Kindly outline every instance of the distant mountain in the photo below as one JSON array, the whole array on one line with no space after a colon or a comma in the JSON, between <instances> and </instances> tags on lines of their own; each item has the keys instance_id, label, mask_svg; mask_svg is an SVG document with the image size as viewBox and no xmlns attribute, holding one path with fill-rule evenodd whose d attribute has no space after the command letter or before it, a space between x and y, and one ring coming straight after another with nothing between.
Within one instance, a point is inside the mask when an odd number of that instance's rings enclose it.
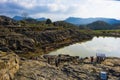
<instances>
[{"instance_id":1,"label":"distant mountain","mask_svg":"<svg viewBox=\"0 0 120 80\"><path fill-rule=\"evenodd\" d=\"M80 18L70 17L65 20L65 21L76 25L80 25L89 24L96 21L103 21L110 24L116 24L120 23L120 20L109 18Z\"/></svg>"},{"instance_id":2,"label":"distant mountain","mask_svg":"<svg viewBox=\"0 0 120 80\"><path fill-rule=\"evenodd\" d=\"M23 17L19 16L14 16L13 19L19 21L25 19Z\"/></svg>"},{"instance_id":3,"label":"distant mountain","mask_svg":"<svg viewBox=\"0 0 120 80\"><path fill-rule=\"evenodd\" d=\"M32 18L28 18L24 20L30 24L34 24L37 23L37 20Z\"/></svg>"},{"instance_id":4,"label":"distant mountain","mask_svg":"<svg viewBox=\"0 0 120 80\"><path fill-rule=\"evenodd\" d=\"M29 19L33 19L39 21L45 21L47 19L45 18L44 17L35 19L30 17L26 18ZM13 19L19 21L24 19L24 17L18 16L14 16Z\"/></svg>"},{"instance_id":5,"label":"distant mountain","mask_svg":"<svg viewBox=\"0 0 120 80\"><path fill-rule=\"evenodd\" d=\"M42 17L43 18L38 18L35 20L40 21L46 21L46 18Z\"/></svg>"},{"instance_id":6,"label":"distant mountain","mask_svg":"<svg viewBox=\"0 0 120 80\"><path fill-rule=\"evenodd\" d=\"M56 26L60 26L61 27L62 26L64 28L69 28L78 29L78 26L75 25L64 21L57 21L53 23L55 27Z\"/></svg>"},{"instance_id":7,"label":"distant mountain","mask_svg":"<svg viewBox=\"0 0 120 80\"><path fill-rule=\"evenodd\" d=\"M95 30L104 30L113 29L114 27L110 24L107 23L103 21L97 21L86 25L87 27L87 28Z\"/></svg>"}]
</instances>

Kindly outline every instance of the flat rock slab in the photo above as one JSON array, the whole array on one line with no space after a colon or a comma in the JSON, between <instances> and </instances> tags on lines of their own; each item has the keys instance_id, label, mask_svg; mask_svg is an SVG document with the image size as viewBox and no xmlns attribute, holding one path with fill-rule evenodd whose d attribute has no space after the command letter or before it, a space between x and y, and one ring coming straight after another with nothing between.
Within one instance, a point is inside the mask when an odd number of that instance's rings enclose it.
<instances>
[{"instance_id":1,"label":"flat rock slab","mask_svg":"<svg viewBox=\"0 0 120 80\"><path fill-rule=\"evenodd\" d=\"M21 59L20 65L20 69L16 75L15 78L15 80L100 80L100 75L99 75L101 71L104 71L108 73L108 76L109 80L119 80L120 78L120 68L119 64L120 60L119 58L111 58L107 59L100 64L92 65L94 64L84 64L86 63L80 64L76 64L68 62L62 63L61 62L59 67L55 67L55 65L51 65L46 62L48 61L44 61L40 60L41 61L35 60L26 60L22 61Z\"/></svg>"}]
</instances>

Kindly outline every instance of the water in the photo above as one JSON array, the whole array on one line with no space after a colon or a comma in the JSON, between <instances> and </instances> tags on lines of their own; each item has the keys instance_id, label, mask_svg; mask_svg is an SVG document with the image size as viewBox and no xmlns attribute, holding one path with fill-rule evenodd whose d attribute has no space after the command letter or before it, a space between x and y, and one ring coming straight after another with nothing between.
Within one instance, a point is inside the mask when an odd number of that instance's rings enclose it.
<instances>
[{"instance_id":1,"label":"water","mask_svg":"<svg viewBox=\"0 0 120 80\"><path fill-rule=\"evenodd\" d=\"M120 48L120 38L110 37L95 37L91 40L86 42L78 43L64 47L51 52L49 54L53 55L64 54L68 54L72 56L76 56L85 57L95 56L97 52L98 53L103 53L107 56L112 57L120 57L120 50L119 52Z\"/></svg>"}]
</instances>

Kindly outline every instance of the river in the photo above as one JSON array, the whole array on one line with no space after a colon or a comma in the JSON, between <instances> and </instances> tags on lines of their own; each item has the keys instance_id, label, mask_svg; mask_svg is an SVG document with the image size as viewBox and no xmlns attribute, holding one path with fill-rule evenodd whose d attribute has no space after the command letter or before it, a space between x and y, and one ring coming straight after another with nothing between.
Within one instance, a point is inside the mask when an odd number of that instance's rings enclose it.
<instances>
[{"instance_id":1,"label":"river","mask_svg":"<svg viewBox=\"0 0 120 80\"><path fill-rule=\"evenodd\" d=\"M108 57L120 57L120 50L119 52L120 48L120 38L110 37L94 37L93 39L85 42L77 43L67 46L64 47L51 52L48 54L53 55L64 54L68 54L72 56L76 56L85 57L95 56L97 52L98 53L102 53L106 55Z\"/></svg>"}]
</instances>

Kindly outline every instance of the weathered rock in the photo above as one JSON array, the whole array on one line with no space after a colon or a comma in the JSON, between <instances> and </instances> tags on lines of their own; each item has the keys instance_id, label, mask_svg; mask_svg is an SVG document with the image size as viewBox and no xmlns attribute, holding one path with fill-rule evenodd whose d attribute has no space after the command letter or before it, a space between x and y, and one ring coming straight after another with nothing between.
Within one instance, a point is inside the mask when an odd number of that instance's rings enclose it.
<instances>
[{"instance_id":1,"label":"weathered rock","mask_svg":"<svg viewBox=\"0 0 120 80\"><path fill-rule=\"evenodd\" d=\"M78 28L72 28L72 27L68 29L68 28L63 29L59 29L58 30L56 26L52 27L57 29L52 29L50 26L51 29L48 29L49 27L47 29L49 30L41 30L43 28L40 26L36 27L20 26L19 27L20 23L16 21L15 21L12 19L8 17L4 16L0 16L0 50L4 51L7 52L5 51L10 51L10 50L15 52L18 53L25 53L34 51L39 49L39 48L43 50L44 53L45 51L45 53L61 47L71 44L75 42L91 39L92 39L92 36L84 33L79 32ZM41 31L37 30L37 29L41 29L39 30ZM35 49L36 48L38 49Z\"/></svg>"},{"instance_id":2,"label":"weathered rock","mask_svg":"<svg viewBox=\"0 0 120 80\"><path fill-rule=\"evenodd\" d=\"M4 16L0 16L0 25L16 25L17 24L16 21L11 18Z\"/></svg>"},{"instance_id":3,"label":"weathered rock","mask_svg":"<svg viewBox=\"0 0 120 80\"><path fill-rule=\"evenodd\" d=\"M15 79L18 80L54 80L52 79L63 80L61 79L68 80L64 78L68 77L65 75L62 75L64 74L55 67L50 65L45 62L33 60L25 60L27 61L23 61L20 67L20 69L18 73L16 74Z\"/></svg>"},{"instance_id":4,"label":"weathered rock","mask_svg":"<svg viewBox=\"0 0 120 80\"><path fill-rule=\"evenodd\" d=\"M1 31L0 38L0 50L6 52L11 50L12 51L16 52L17 54L18 50L20 53L20 50L23 54L24 53L28 51L34 51L35 49L35 41L34 40L23 35L18 33L12 32L11 33L8 29L8 32L2 28L4 30L2 31L0 30Z\"/></svg>"},{"instance_id":5,"label":"weathered rock","mask_svg":"<svg viewBox=\"0 0 120 80\"><path fill-rule=\"evenodd\" d=\"M12 53L10 53L0 52L0 80L12 80L13 79L15 74L19 69L19 58L16 54Z\"/></svg>"},{"instance_id":6,"label":"weathered rock","mask_svg":"<svg viewBox=\"0 0 120 80\"><path fill-rule=\"evenodd\" d=\"M32 31L29 27L25 28L21 27L17 27L11 28L12 27L7 27L3 26L5 27L0 27L0 47L1 45L0 50L7 52L5 51L9 51L11 50L17 53L27 53L29 51L31 52L36 50L36 48L39 48L43 50L44 51L48 52L57 48L58 48L71 44L75 42L91 39L92 39L92 36L85 34L81 33L77 30L68 29L62 30L40 31Z\"/></svg>"},{"instance_id":7,"label":"weathered rock","mask_svg":"<svg viewBox=\"0 0 120 80\"><path fill-rule=\"evenodd\" d=\"M111 80L119 80L120 78L120 67L118 66L112 66L118 63L119 64L120 59L118 58L107 59L100 64L98 63L95 64L97 65L83 63L84 64L77 64L73 61L75 60L68 62L70 61L61 62L58 67L57 66L56 68L54 63L49 64L47 63L47 59L48 55L46 56L45 57L46 60L45 60L42 58L40 58L44 60L21 60L20 70L18 72L15 76L15 80L55 80L53 79L58 80L100 80L100 72L103 71L107 72L108 74L108 79ZM105 64L106 62L106 61L110 63L112 62L113 65L109 65ZM68 55L62 55L62 57L68 57ZM88 60L89 62L91 61L89 60ZM78 61L77 63L79 63ZM114 63L115 62L117 63Z\"/></svg>"},{"instance_id":8,"label":"weathered rock","mask_svg":"<svg viewBox=\"0 0 120 80\"><path fill-rule=\"evenodd\" d=\"M84 40L92 39L92 36L81 33L77 30L67 29L65 30L61 30L47 31L36 32L32 31L26 31L21 34L23 34L33 39L34 39L37 44L35 45L40 45L41 48L46 51L49 51L54 49L57 48L67 45L72 44L72 43Z\"/></svg>"}]
</instances>

